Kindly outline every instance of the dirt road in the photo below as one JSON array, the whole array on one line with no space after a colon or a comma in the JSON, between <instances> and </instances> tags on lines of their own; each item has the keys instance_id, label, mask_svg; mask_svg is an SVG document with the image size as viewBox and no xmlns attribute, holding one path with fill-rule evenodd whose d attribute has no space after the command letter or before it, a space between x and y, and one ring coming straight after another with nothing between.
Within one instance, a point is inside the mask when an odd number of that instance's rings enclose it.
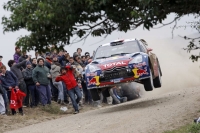
<instances>
[{"instance_id":1,"label":"dirt road","mask_svg":"<svg viewBox=\"0 0 200 133\"><path fill-rule=\"evenodd\" d=\"M192 88L186 89L176 91L158 96L147 96L143 98L123 104L108 107L97 110L91 111L84 113L79 113L79 114L50 121L29 126L13 131L13 133L36 133L40 132L47 133L59 132L78 133L106 133L121 132L148 133L161 133L164 131L175 128L186 123L190 120L192 122L194 117L200 109L200 87L196 87ZM12 131L8 132L12 133Z\"/></svg>"}]
</instances>

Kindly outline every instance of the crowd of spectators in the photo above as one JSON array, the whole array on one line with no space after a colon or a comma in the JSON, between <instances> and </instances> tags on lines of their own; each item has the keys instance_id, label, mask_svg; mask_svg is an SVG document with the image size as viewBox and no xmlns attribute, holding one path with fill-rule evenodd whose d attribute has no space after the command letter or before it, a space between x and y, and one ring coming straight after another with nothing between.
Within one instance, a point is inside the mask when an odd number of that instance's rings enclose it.
<instances>
[{"instance_id":1,"label":"crowd of spectators","mask_svg":"<svg viewBox=\"0 0 200 133\"><path fill-rule=\"evenodd\" d=\"M45 106L49 104L53 101L55 101L59 104L63 105L72 104L74 109L74 114L79 113L79 108L85 104L91 104L94 102L91 97L89 90L87 90L86 82L84 76L84 70L86 65L91 62L92 58L89 52L82 54L82 49L78 48L76 52L71 56L66 50L62 50L58 51L53 49L54 47L50 48L49 52L39 54L36 50L35 54L35 58L28 54L24 51L22 52L20 48L16 47L14 55L12 60L9 60L7 65L11 68L9 71L2 62L3 56L0 56L0 114L5 115L8 113L9 106L11 94L11 89L19 89L27 95L23 100L23 107L19 108L19 114L24 115L23 110L24 107L28 107L33 108L39 106L37 105ZM117 104L125 101L128 99L125 97L120 97L120 93L117 93L116 87L112 87L110 91L111 95ZM16 110L12 109L11 111L12 115L16 115Z\"/></svg>"},{"instance_id":2,"label":"crowd of spectators","mask_svg":"<svg viewBox=\"0 0 200 133\"><path fill-rule=\"evenodd\" d=\"M87 90L86 83L84 79L83 74L85 67L89 62L92 57L90 55L88 51L82 56L82 49L78 48L76 52L71 57L66 50L62 50L58 51L53 49L54 47L50 48L49 52L39 54L36 50L35 55L32 59L32 55L27 55L26 51L22 52L20 48L16 47L13 59L8 61L9 71L6 67L2 62L3 56L0 56L0 114L6 114L8 110L8 106L10 102L11 92L12 89L18 89L27 94L23 101L23 107L35 107L39 105L46 106L47 104L51 104L52 99L53 100L62 105L72 104L75 110L75 114L79 113L79 106L82 106L84 96L84 104L91 104L92 100L89 91ZM19 108L19 113L24 115L23 108ZM12 115L16 115L16 110L11 109Z\"/></svg>"}]
</instances>

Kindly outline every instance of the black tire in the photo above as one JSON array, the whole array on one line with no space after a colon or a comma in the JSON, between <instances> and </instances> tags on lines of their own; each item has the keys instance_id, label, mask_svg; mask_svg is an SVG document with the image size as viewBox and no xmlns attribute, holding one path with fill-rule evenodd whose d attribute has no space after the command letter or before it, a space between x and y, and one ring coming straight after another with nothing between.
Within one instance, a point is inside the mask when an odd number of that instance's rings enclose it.
<instances>
[{"instance_id":1,"label":"black tire","mask_svg":"<svg viewBox=\"0 0 200 133\"><path fill-rule=\"evenodd\" d=\"M142 80L144 87L146 91L152 91L154 87L153 86L153 79L151 69L150 71L150 78Z\"/></svg>"},{"instance_id":2,"label":"black tire","mask_svg":"<svg viewBox=\"0 0 200 133\"><path fill-rule=\"evenodd\" d=\"M160 88L162 85L161 76L160 65L159 68L159 76L154 79L153 82L155 88Z\"/></svg>"},{"instance_id":3,"label":"black tire","mask_svg":"<svg viewBox=\"0 0 200 133\"><path fill-rule=\"evenodd\" d=\"M100 97L97 89L91 89L90 91L92 99L95 101L101 100L100 99Z\"/></svg>"}]
</instances>

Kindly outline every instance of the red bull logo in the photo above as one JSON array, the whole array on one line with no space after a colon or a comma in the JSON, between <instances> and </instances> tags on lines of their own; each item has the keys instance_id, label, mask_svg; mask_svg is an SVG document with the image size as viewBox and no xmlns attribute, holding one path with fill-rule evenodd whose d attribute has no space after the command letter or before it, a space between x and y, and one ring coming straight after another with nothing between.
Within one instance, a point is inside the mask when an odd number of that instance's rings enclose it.
<instances>
[{"instance_id":1,"label":"red bull logo","mask_svg":"<svg viewBox=\"0 0 200 133\"><path fill-rule=\"evenodd\" d=\"M132 70L134 74L134 78L139 78L141 76L149 74L148 73L146 69L144 69L146 70L142 69L135 68Z\"/></svg>"},{"instance_id":2,"label":"red bull logo","mask_svg":"<svg viewBox=\"0 0 200 133\"><path fill-rule=\"evenodd\" d=\"M99 78L99 76L94 76L90 81L89 79L88 86L92 85L96 85L96 86L100 85Z\"/></svg>"}]
</instances>

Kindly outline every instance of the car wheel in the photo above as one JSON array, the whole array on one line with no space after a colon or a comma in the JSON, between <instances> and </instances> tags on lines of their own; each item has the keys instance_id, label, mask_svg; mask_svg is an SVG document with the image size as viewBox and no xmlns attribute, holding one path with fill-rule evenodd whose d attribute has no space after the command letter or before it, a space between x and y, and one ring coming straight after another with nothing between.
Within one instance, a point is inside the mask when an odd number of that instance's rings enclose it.
<instances>
[{"instance_id":1,"label":"car wheel","mask_svg":"<svg viewBox=\"0 0 200 133\"><path fill-rule=\"evenodd\" d=\"M158 70L158 77L157 77L153 80L153 83L155 88L160 88L162 86L162 81L161 81L161 72L160 72L160 69ZM160 68L160 67L159 67Z\"/></svg>"},{"instance_id":2,"label":"car wheel","mask_svg":"<svg viewBox=\"0 0 200 133\"><path fill-rule=\"evenodd\" d=\"M151 69L150 72L150 78L146 79L143 80L143 84L146 91L152 91L154 87L153 86L153 79Z\"/></svg>"},{"instance_id":3,"label":"car wheel","mask_svg":"<svg viewBox=\"0 0 200 133\"><path fill-rule=\"evenodd\" d=\"M97 89L91 89L90 91L92 99L95 101L101 100L100 99L100 97Z\"/></svg>"}]
</instances>

